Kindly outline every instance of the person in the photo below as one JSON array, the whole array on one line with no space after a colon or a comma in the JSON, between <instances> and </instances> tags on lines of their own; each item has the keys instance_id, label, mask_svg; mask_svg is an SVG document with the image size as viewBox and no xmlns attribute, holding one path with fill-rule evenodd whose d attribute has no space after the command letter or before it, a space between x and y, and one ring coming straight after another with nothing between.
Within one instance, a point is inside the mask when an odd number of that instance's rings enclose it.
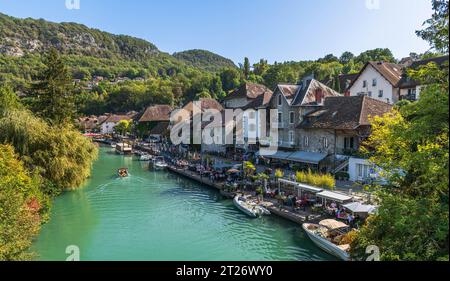
<instances>
[{"instance_id":1,"label":"person","mask_svg":"<svg viewBox=\"0 0 450 281\"><path fill-rule=\"evenodd\" d=\"M352 226L353 226L353 216L350 214L348 214L347 219L349 225Z\"/></svg>"}]
</instances>

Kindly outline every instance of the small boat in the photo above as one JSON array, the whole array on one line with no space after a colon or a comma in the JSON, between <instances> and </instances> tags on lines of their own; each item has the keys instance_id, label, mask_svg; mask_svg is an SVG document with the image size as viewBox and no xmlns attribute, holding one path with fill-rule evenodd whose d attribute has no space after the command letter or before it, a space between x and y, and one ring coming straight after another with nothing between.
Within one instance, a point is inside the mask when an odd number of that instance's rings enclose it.
<instances>
[{"instance_id":1,"label":"small boat","mask_svg":"<svg viewBox=\"0 0 450 281\"><path fill-rule=\"evenodd\" d=\"M112 149L113 147L115 149L117 145L116 143L112 143L110 144Z\"/></svg>"},{"instance_id":2,"label":"small boat","mask_svg":"<svg viewBox=\"0 0 450 281\"><path fill-rule=\"evenodd\" d=\"M168 164L165 162L164 157L160 156L159 157L155 157L152 162L153 162L153 167L156 169L164 169L168 167Z\"/></svg>"},{"instance_id":3,"label":"small boat","mask_svg":"<svg viewBox=\"0 0 450 281\"><path fill-rule=\"evenodd\" d=\"M118 176L122 178L128 177L129 175L128 169L126 168L122 168L118 169Z\"/></svg>"},{"instance_id":4,"label":"small boat","mask_svg":"<svg viewBox=\"0 0 450 281\"><path fill-rule=\"evenodd\" d=\"M121 154L122 155L128 155L132 154L132 146L126 143L118 143L115 148L117 153Z\"/></svg>"},{"instance_id":5,"label":"small boat","mask_svg":"<svg viewBox=\"0 0 450 281\"><path fill-rule=\"evenodd\" d=\"M302 227L310 239L320 248L326 252L341 259L345 261L350 261L350 256L349 251L350 247L349 244L339 245L335 242L337 237L341 237L348 232L348 226L345 224L332 219L322 220L319 224L305 223L302 226Z\"/></svg>"},{"instance_id":6,"label":"small boat","mask_svg":"<svg viewBox=\"0 0 450 281\"><path fill-rule=\"evenodd\" d=\"M142 161L150 161L152 159L151 156L152 155L146 154L141 154L139 160Z\"/></svg>"},{"instance_id":7,"label":"small boat","mask_svg":"<svg viewBox=\"0 0 450 281\"><path fill-rule=\"evenodd\" d=\"M261 214L261 212L257 205L251 204L244 198L240 195L236 195L233 200L234 205L240 210L247 215L251 217L256 218L260 216Z\"/></svg>"}]
</instances>

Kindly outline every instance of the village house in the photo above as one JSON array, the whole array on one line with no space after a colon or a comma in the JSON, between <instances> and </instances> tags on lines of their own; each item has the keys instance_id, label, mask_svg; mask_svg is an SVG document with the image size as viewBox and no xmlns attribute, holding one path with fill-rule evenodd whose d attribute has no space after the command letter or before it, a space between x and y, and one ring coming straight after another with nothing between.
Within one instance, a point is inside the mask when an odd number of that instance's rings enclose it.
<instances>
[{"instance_id":1,"label":"village house","mask_svg":"<svg viewBox=\"0 0 450 281\"><path fill-rule=\"evenodd\" d=\"M131 122L136 114L135 112L130 112L130 113L123 115L117 115L115 114L111 115L103 121L100 125L100 133L103 134L113 134L115 126L121 121L124 120L129 121Z\"/></svg>"},{"instance_id":2,"label":"village house","mask_svg":"<svg viewBox=\"0 0 450 281\"><path fill-rule=\"evenodd\" d=\"M342 95L313 78L313 76L305 77L298 85L286 84L279 84L275 90L267 106L268 109L278 109L277 124L270 124L270 126L278 126L278 143L272 145L277 145L280 151L278 154L271 156L274 158L281 156L283 150L291 151L295 149L300 141L300 137L296 131L297 126L303 121L303 116L323 106L325 98L330 97L337 97ZM268 145L266 142L261 145Z\"/></svg>"},{"instance_id":3,"label":"village house","mask_svg":"<svg viewBox=\"0 0 450 281\"><path fill-rule=\"evenodd\" d=\"M108 115L96 116L92 115L92 116L85 117L81 117L75 120L75 122L79 129L81 130L85 133L96 133L100 131L100 125L110 116Z\"/></svg>"},{"instance_id":4,"label":"village house","mask_svg":"<svg viewBox=\"0 0 450 281\"><path fill-rule=\"evenodd\" d=\"M351 181L364 181L376 176L377 171L373 165L359 155L359 150L362 142L368 138L371 132L370 117L380 116L390 111L392 106L382 101L365 96L355 96L351 97L329 97L325 99L324 106L304 116L304 120L297 126L301 139L299 146L300 151L318 155L320 160L315 168L323 172L328 172L335 173L343 171L347 173ZM293 159L294 155L289 158Z\"/></svg>"},{"instance_id":5,"label":"village house","mask_svg":"<svg viewBox=\"0 0 450 281\"><path fill-rule=\"evenodd\" d=\"M271 95L272 91L265 86L260 84L246 82L241 86L234 90L223 99L222 103L225 108L230 109L234 109L247 107L250 103L254 102L257 98L264 94Z\"/></svg>"},{"instance_id":6,"label":"village house","mask_svg":"<svg viewBox=\"0 0 450 281\"><path fill-rule=\"evenodd\" d=\"M219 102L214 99L208 98L202 98L196 101L192 101L186 104L182 109L186 111L189 115L189 117L191 128L191 140L193 140L193 134L195 134L193 120L194 122L194 102L196 106L200 107L196 109L197 114L201 114L202 116L195 116L195 118L203 118L203 115L207 110L213 110L217 112L221 112L222 115L224 111L223 106ZM209 152L213 151L218 152L223 152L226 150L226 146L221 144L205 144L202 139L201 144L201 151L205 152ZM201 129L204 129L206 125L207 125L213 121L201 121ZM200 135L196 137L201 137Z\"/></svg>"},{"instance_id":7,"label":"village house","mask_svg":"<svg viewBox=\"0 0 450 281\"><path fill-rule=\"evenodd\" d=\"M242 126L243 144L237 143L233 146L228 146L228 149L235 149L243 151L257 151L257 144L250 144L249 139L256 139L259 134L259 120L255 111L266 107L271 98L273 93L270 89L263 85L254 83L246 83L231 92L222 102L226 109L241 110L243 111L242 120Z\"/></svg>"},{"instance_id":8,"label":"village house","mask_svg":"<svg viewBox=\"0 0 450 281\"><path fill-rule=\"evenodd\" d=\"M414 101L419 99L421 87L420 83L409 78L406 71L411 68L416 69L421 66L433 62L440 66L449 61L447 56L433 58L413 62L405 60L405 64L400 64L378 61L372 61L367 63L362 69L357 76L352 79L345 92L346 96L356 96L365 95L388 103L393 104L403 99Z\"/></svg>"},{"instance_id":9,"label":"village house","mask_svg":"<svg viewBox=\"0 0 450 281\"><path fill-rule=\"evenodd\" d=\"M163 137L168 135L169 126L170 122L170 115L173 109L170 105L154 105L147 108L144 112L138 119L138 130L142 137L149 138L155 140L160 141Z\"/></svg>"}]
</instances>

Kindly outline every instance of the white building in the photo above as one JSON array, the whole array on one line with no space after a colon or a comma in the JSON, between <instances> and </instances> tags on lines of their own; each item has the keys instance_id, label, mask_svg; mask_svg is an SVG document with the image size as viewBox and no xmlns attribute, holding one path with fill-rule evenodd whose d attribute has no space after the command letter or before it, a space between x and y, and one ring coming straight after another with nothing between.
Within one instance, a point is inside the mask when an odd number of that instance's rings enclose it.
<instances>
[{"instance_id":1,"label":"white building","mask_svg":"<svg viewBox=\"0 0 450 281\"><path fill-rule=\"evenodd\" d=\"M418 82L408 77L407 72L408 69L416 69L429 63L434 63L441 67L446 62L448 62L448 56L443 56L412 62L410 61L404 64L397 64L385 62L368 62L356 77L352 79L352 80L346 91L346 95L351 96L357 96L364 95L392 104L404 99L414 101L419 98L422 85Z\"/></svg>"},{"instance_id":2,"label":"white building","mask_svg":"<svg viewBox=\"0 0 450 281\"><path fill-rule=\"evenodd\" d=\"M110 134L114 133L114 129L117 124L121 121L124 120L131 121L133 116L131 115L110 115L106 120L101 123L100 128L100 133L103 134Z\"/></svg>"},{"instance_id":3,"label":"white building","mask_svg":"<svg viewBox=\"0 0 450 281\"><path fill-rule=\"evenodd\" d=\"M400 94L397 86L403 75L403 65L384 62L368 62L363 68L357 77L351 83L347 91L347 95L354 96L359 96L363 95L392 104L400 100Z\"/></svg>"}]
</instances>

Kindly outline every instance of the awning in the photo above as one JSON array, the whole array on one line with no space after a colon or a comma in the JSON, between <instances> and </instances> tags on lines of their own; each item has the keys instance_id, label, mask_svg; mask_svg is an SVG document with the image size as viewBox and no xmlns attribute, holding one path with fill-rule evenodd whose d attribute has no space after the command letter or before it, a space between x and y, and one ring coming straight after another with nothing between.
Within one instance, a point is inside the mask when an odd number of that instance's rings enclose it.
<instances>
[{"instance_id":1,"label":"awning","mask_svg":"<svg viewBox=\"0 0 450 281\"><path fill-rule=\"evenodd\" d=\"M304 184L300 184L302 183L298 184L298 187L303 190L314 193L319 193L323 191L323 189L316 187Z\"/></svg>"},{"instance_id":2,"label":"awning","mask_svg":"<svg viewBox=\"0 0 450 281\"><path fill-rule=\"evenodd\" d=\"M288 160L292 161L305 163L312 164L318 164L328 156L328 155L324 153L307 152L301 151L297 151L299 152L292 153L288 158Z\"/></svg>"},{"instance_id":3,"label":"awning","mask_svg":"<svg viewBox=\"0 0 450 281\"><path fill-rule=\"evenodd\" d=\"M288 160L288 158L292 153L293 152L278 151L272 155L264 155L265 157L270 158L284 160Z\"/></svg>"},{"instance_id":4,"label":"awning","mask_svg":"<svg viewBox=\"0 0 450 281\"><path fill-rule=\"evenodd\" d=\"M279 179L280 183L293 186L296 188L306 191L314 193L318 193L323 191L323 189L316 187L293 181L291 181L283 179Z\"/></svg>"},{"instance_id":5,"label":"awning","mask_svg":"<svg viewBox=\"0 0 450 281\"><path fill-rule=\"evenodd\" d=\"M343 194L329 191L323 191L319 193L318 192L317 197L318 197L334 201L340 203L344 203L349 201L352 200L353 197L348 196Z\"/></svg>"},{"instance_id":6,"label":"awning","mask_svg":"<svg viewBox=\"0 0 450 281\"><path fill-rule=\"evenodd\" d=\"M333 219L327 219L319 222L319 225L323 226L331 230L348 227L349 226L344 223Z\"/></svg>"},{"instance_id":7,"label":"awning","mask_svg":"<svg viewBox=\"0 0 450 281\"><path fill-rule=\"evenodd\" d=\"M359 202L354 202L344 205L343 207L349 210L354 213L364 213L373 214L377 208L376 206L372 205L365 205Z\"/></svg>"}]
</instances>

